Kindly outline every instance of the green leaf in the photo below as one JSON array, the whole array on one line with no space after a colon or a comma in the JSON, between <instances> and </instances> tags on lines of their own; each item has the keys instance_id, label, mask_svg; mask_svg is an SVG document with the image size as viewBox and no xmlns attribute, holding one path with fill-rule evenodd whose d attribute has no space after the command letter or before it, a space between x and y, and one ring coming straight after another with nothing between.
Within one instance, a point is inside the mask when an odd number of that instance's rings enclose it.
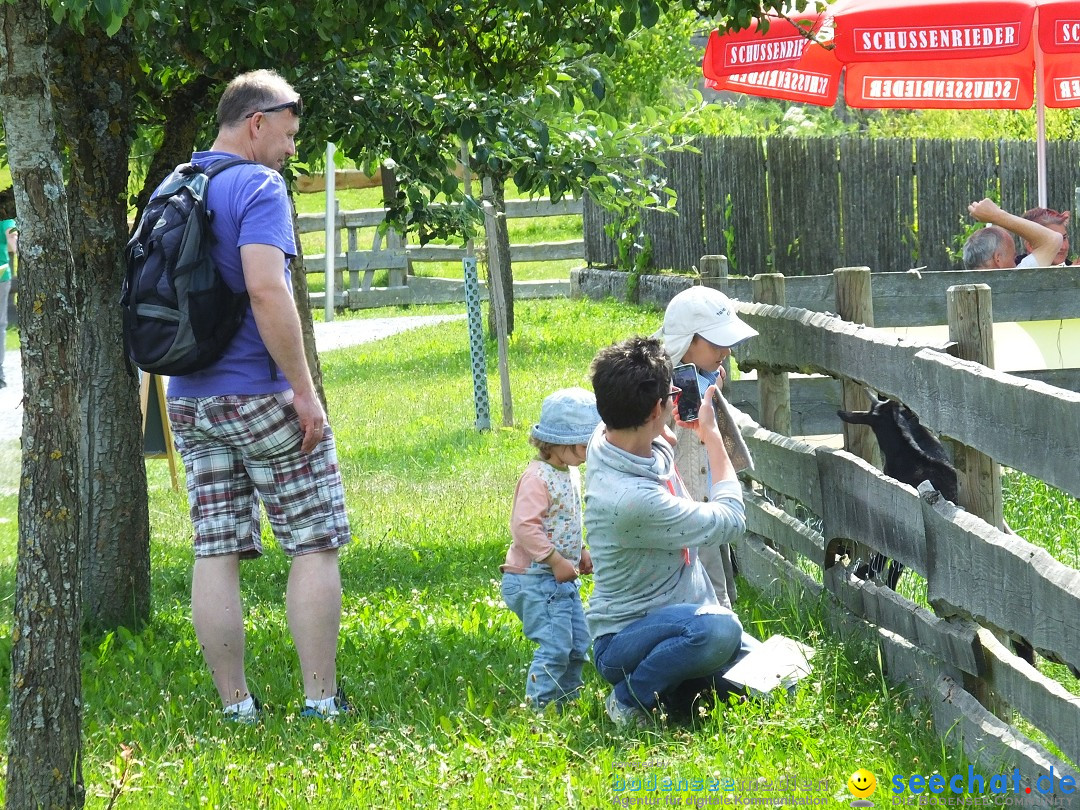
<instances>
[{"instance_id":1,"label":"green leaf","mask_svg":"<svg viewBox=\"0 0 1080 810\"><path fill-rule=\"evenodd\" d=\"M637 16L632 9L629 8L622 11L618 19L620 31L625 35L630 34L637 26Z\"/></svg>"},{"instance_id":2,"label":"green leaf","mask_svg":"<svg viewBox=\"0 0 1080 810\"><path fill-rule=\"evenodd\" d=\"M647 28L652 28L657 24L660 14L660 10L657 4L651 0L644 0L641 5L640 9L642 25Z\"/></svg>"},{"instance_id":3,"label":"green leaf","mask_svg":"<svg viewBox=\"0 0 1080 810\"><path fill-rule=\"evenodd\" d=\"M466 141L471 141L479 133L480 129L479 123L475 118L469 117L464 117L461 122L458 132L460 137Z\"/></svg>"},{"instance_id":4,"label":"green leaf","mask_svg":"<svg viewBox=\"0 0 1080 810\"><path fill-rule=\"evenodd\" d=\"M112 37L119 31L122 26L125 15L122 11L118 13L114 11L111 15L103 20L103 23L107 36Z\"/></svg>"}]
</instances>

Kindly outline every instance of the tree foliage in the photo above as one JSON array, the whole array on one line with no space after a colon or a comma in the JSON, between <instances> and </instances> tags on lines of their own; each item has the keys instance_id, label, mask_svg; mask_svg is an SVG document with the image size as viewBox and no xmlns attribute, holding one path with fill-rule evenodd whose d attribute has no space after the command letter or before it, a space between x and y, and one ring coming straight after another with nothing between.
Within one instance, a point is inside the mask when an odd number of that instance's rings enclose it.
<instances>
[{"instance_id":1,"label":"tree foliage","mask_svg":"<svg viewBox=\"0 0 1080 810\"><path fill-rule=\"evenodd\" d=\"M402 197L391 201L396 224L418 233L421 239L458 233L477 221L476 209L466 206L464 215L425 211L432 200L463 200L467 192L453 178L462 140L469 144L476 172L511 176L525 192L562 197L589 189L603 196L606 180L613 182L606 199L612 203L656 197L654 166L637 159L667 145L663 127L601 116L596 109L611 83L604 74L632 34L656 24L664 11L680 9L745 25L761 8L780 7L779 0L710 2L616 2L521 0L482 3L330 2L266 4L249 0L180 5L162 0L137 0L132 13L137 29L145 32L143 97L151 111L187 83L209 79L219 84L242 70L269 65L281 70L309 100L301 144L300 161L318 166L325 141L333 141L345 157L369 168L387 159L398 169Z\"/></svg>"}]
</instances>

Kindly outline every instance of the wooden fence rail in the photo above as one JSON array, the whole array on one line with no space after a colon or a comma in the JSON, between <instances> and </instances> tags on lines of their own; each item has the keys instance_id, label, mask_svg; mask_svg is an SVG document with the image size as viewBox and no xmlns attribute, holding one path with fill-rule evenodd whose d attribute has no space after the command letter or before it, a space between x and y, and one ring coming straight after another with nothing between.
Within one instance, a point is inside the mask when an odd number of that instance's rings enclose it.
<instances>
[{"instance_id":1,"label":"wooden fence rail","mask_svg":"<svg viewBox=\"0 0 1080 810\"><path fill-rule=\"evenodd\" d=\"M384 235L375 232L369 248L361 245L361 230L377 228L385 221L386 211L380 208L340 212L335 219L337 251L334 264L337 275L335 282L335 306L353 309L411 303L437 303L463 300L462 281L452 279L419 279L411 275L411 267L418 263L441 262L458 262L471 254L467 246L410 244L393 230ZM511 262L518 263L583 258L584 240L555 242L511 245ZM566 200L555 203L541 200L507 200L505 215L509 218L531 218L553 216L582 215L581 200ZM299 233L326 232L326 214L300 214L298 218ZM532 293L538 295L565 292L566 283L553 282L514 286L526 298ZM305 255L305 270L308 274L325 272L325 254ZM387 285L375 287L375 276L380 271L387 271ZM322 306L318 293L311 296L314 306ZM342 230L347 235L343 243L341 238Z\"/></svg>"},{"instance_id":2,"label":"wooden fence rail","mask_svg":"<svg viewBox=\"0 0 1080 810\"><path fill-rule=\"evenodd\" d=\"M1080 266L1046 268L1019 268L1004 272L997 270L950 271L918 273L900 272L873 272L872 291L876 327L921 326L944 325L948 323L945 292L949 287L965 284L986 284L992 289L994 318L998 322L1018 322L1080 318L1080 296L1068 292L1080 289ZM834 274L790 277L785 279L786 305L819 312L835 312L837 283ZM719 278L712 286L741 301L753 301L753 283L751 278Z\"/></svg>"}]
</instances>

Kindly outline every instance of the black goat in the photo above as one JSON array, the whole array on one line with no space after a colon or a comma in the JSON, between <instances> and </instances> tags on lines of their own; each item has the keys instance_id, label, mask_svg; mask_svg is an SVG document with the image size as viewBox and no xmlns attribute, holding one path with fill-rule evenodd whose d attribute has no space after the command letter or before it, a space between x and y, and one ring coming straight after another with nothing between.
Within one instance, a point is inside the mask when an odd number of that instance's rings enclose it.
<instances>
[{"instance_id":1,"label":"black goat","mask_svg":"<svg viewBox=\"0 0 1080 810\"><path fill-rule=\"evenodd\" d=\"M838 416L847 423L870 425L881 449L884 460L883 473L901 482L917 488L922 481L929 480L943 497L955 503L957 499L957 475L939 439L918 421L918 417L906 406L895 401L878 399L872 391L866 390L872 407L866 412L837 411ZM855 575L865 579L875 579L884 566L884 555L874 554L869 563L856 566ZM903 570L902 564L892 560L885 578L885 584L894 590Z\"/></svg>"}]
</instances>

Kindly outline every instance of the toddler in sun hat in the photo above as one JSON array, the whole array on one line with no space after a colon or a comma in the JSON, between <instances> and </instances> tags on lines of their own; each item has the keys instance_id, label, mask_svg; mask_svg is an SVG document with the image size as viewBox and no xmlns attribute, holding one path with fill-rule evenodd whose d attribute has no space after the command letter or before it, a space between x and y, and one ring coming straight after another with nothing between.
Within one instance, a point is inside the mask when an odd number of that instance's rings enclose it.
<instances>
[{"instance_id":1,"label":"toddler in sun hat","mask_svg":"<svg viewBox=\"0 0 1080 810\"><path fill-rule=\"evenodd\" d=\"M722 292L703 286L694 286L675 295L666 308L662 328L652 336L662 341L673 365L692 363L697 367L699 392L703 395L708 386L716 384L718 392L714 407L725 447L736 471L753 467L753 462L734 420L730 406L719 391L727 378L722 363L730 356L732 347L759 333L739 318L732 301ZM701 442L691 430L674 427L676 438L675 463L692 498L699 501L707 500L712 483L707 456ZM720 604L730 608L736 597L734 555L729 544L699 549L699 556L712 583Z\"/></svg>"},{"instance_id":2,"label":"toddler in sun hat","mask_svg":"<svg viewBox=\"0 0 1080 810\"><path fill-rule=\"evenodd\" d=\"M517 483L510 515L511 544L502 567L501 593L508 607L521 619L526 637L538 645L526 681L526 701L538 711L550 704L561 705L576 697L583 683L582 673L590 642L579 590L578 574L591 574L592 561L582 539L582 508L579 466L584 462L587 443L600 422L593 393L580 388L566 388L552 393L542 403L540 419L531 429L530 443L537 448L537 455L524 470Z\"/></svg>"}]
</instances>

